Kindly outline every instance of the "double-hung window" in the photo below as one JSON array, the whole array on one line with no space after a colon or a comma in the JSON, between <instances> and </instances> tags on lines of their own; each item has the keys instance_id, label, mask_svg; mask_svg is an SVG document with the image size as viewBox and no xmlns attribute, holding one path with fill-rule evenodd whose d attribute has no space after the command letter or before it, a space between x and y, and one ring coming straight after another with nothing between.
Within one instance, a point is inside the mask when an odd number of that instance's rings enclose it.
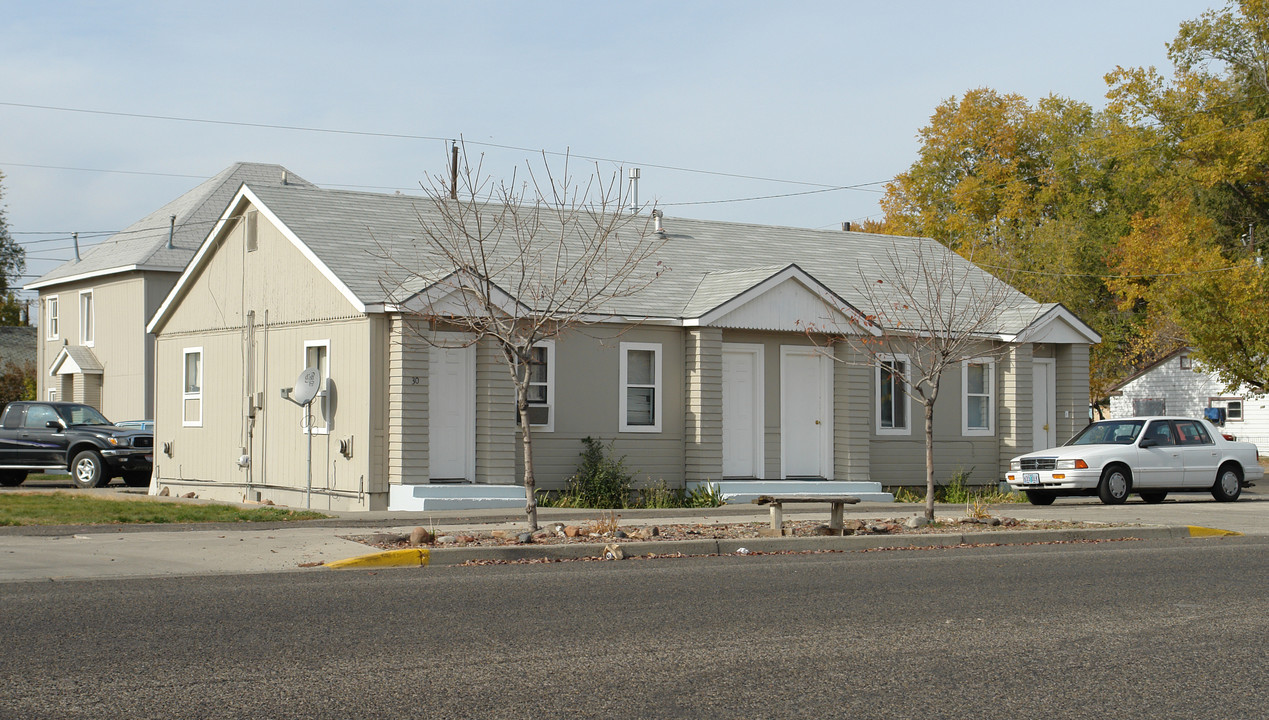
<instances>
[{"instance_id":1,"label":"double-hung window","mask_svg":"<svg viewBox=\"0 0 1269 720\"><path fill-rule=\"evenodd\" d=\"M313 434L328 434L330 430L330 416L333 410L329 389L330 368L329 363L329 352L330 340L306 341L304 345L304 370L314 366L318 370L319 392L310 406L311 416L307 425Z\"/></svg>"},{"instance_id":2,"label":"double-hung window","mask_svg":"<svg viewBox=\"0 0 1269 720\"><path fill-rule=\"evenodd\" d=\"M539 431L552 432L554 428L555 370L555 340L543 340L534 344L530 351L527 392L529 421L532 428ZM521 421L517 411L517 425Z\"/></svg>"},{"instance_id":3,"label":"double-hung window","mask_svg":"<svg viewBox=\"0 0 1269 720\"><path fill-rule=\"evenodd\" d=\"M80 303L80 344L91 348L94 344L95 330L95 321L93 295L93 290L81 291L79 295Z\"/></svg>"},{"instance_id":4,"label":"double-hung window","mask_svg":"<svg viewBox=\"0 0 1269 720\"><path fill-rule=\"evenodd\" d=\"M876 402L877 434L910 434L910 397L908 390L909 359L907 355L887 355L878 356L875 381L877 390Z\"/></svg>"},{"instance_id":5,"label":"double-hung window","mask_svg":"<svg viewBox=\"0 0 1269 720\"><path fill-rule=\"evenodd\" d=\"M46 340L58 340L60 336L59 319L59 297L55 295L46 298L45 305L45 314Z\"/></svg>"},{"instance_id":6,"label":"double-hung window","mask_svg":"<svg viewBox=\"0 0 1269 720\"><path fill-rule=\"evenodd\" d=\"M203 373L202 354L202 347L184 349L183 354L183 426L202 426Z\"/></svg>"},{"instance_id":7,"label":"double-hung window","mask_svg":"<svg viewBox=\"0 0 1269 720\"><path fill-rule=\"evenodd\" d=\"M620 422L619 430L623 432L661 432L662 400L661 343L646 343L622 342L620 346L620 377L621 393L619 402Z\"/></svg>"},{"instance_id":8,"label":"double-hung window","mask_svg":"<svg viewBox=\"0 0 1269 720\"><path fill-rule=\"evenodd\" d=\"M962 404L963 436L991 436L994 432L994 361L988 358L975 358L962 361Z\"/></svg>"}]
</instances>

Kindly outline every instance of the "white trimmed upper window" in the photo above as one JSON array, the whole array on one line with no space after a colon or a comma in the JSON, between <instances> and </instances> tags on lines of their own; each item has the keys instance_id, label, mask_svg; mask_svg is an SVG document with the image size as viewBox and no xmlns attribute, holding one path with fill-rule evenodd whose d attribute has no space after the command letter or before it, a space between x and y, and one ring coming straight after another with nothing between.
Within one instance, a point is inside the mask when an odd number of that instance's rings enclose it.
<instances>
[{"instance_id":1,"label":"white trimmed upper window","mask_svg":"<svg viewBox=\"0 0 1269 720\"><path fill-rule=\"evenodd\" d=\"M877 434L909 435L911 431L909 386L906 379L909 373L909 357L905 355L894 355L884 354L878 356L875 376L876 388L876 402Z\"/></svg>"},{"instance_id":2,"label":"white trimmed upper window","mask_svg":"<svg viewBox=\"0 0 1269 720\"><path fill-rule=\"evenodd\" d=\"M308 341L304 342L304 370L314 366L318 369L319 381L319 392L310 407L313 416L308 426L314 434L326 434L330 432L331 399L328 392L330 374L329 357L330 340L326 340Z\"/></svg>"},{"instance_id":3,"label":"white trimmed upper window","mask_svg":"<svg viewBox=\"0 0 1269 720\"><path fill-rule=\"evenodd\" d=\"M962 414L963 436L988 436L994 434L994 361L988 358L975 358L962 361Z\"/></svg>"},{"instance_id":4,"label":"white trimmed upper window","mask_svg":"<svg viewBox=\"0 0 1269 720\"><path fill-rule=\"evenodd\" d=\"M80 291L79 297L80 305L80 335L79 340L81 345L90 347L94 345L95 331L95 316L92 290Z\"/></svg>"},{"instance_id":5,"label":"white trimmed upper window","mask_svg":"<svg viewBox=\"0 0 1269 720\"><path fill-rule=\"evenodd\" d=\"M554 428L555 370L555 340L544 340L535 343L531 349L527 394L529 419L531 427L538 431L553 432ZM517 425L520 420L517 412Z\"/></svg>"},{"instance_id":6,"label":"white trimmed upper window","mask_svg":"<svg viewBox=\"0 0 1269 720\"><path fill-rule=\"evenodd\" d=\"M201 347L183 349L183 426L202 427L203 369Z\"/></svg>"},{"instance_id":7,"label":"white trimmed upper window","mask_svg":"<svg viewBox=\"0 0 1269 720\"><path fill-rule=\"evenodd\" d=\"M60 338L59 317L59 297L55 295L45 299L45 314L46 340L56 340Z\"/></svg>"},{"instance_id":8,"label":"white trimmed upper window","mask_svg":"<svg viewBox=\"0 0 1269 720\"><path fill-rule=\"evenodd\" d=\"M644 343L622 342L620 346L620 432L661 432L662 403L661 343Z\"/></svg>"}]
</instances>

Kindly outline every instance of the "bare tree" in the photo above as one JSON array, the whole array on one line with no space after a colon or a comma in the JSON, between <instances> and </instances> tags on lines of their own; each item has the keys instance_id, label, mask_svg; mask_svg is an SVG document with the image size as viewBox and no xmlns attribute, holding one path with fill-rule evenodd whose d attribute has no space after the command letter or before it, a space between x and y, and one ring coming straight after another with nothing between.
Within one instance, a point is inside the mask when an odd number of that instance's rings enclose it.
<instances>
[{"instance_id":1,"label":"bare tree","mask_svg":"<svg viewBox=\"0 0 1269 720\"><path fill-rule=\"evenodd\" d=\"M1006 328L1026 325L1034 315L1034 303L1003 282L986 273L936 241L923 238L906 238L901 246L897 240L872 264L859 264L861 285L867 306L864 321L881 330L881 334L829 335L829 345L845 342L860 350L864 363L880 369L882 400L904 393L918 401L923 410L926 478L925 518L934 519L934 410L944 374L969 359L996 359L1008 351ZM995 400L995 391L977 398L983 404L970 411L989 414L988 399ZM903 406L892 402L890 421L908 421L894 416ZM814 337L823 337L823 330L811 324L807 332ZM969 381L990 382L986 376L971 377Z\"/></svg>"},{"instance_id":2,"label":"bare tree","mask_svg":"<svg viewBox=\"0 0 1269 720\"><path fill-rule=\"evenodd\" d=\"M605 180L597 168L580 184L574 182L565 157L561 174L555 174L544 155L539 167L526 163L527 179L495 181L482 172L483 154L472 164L463 145L460 163L457 147L449 178L430 177L422 185L428 202L418 212L422 244L415 258L389 257L395 272L383 284L391 297L403 290L421 291L430 301L415 313L433 329L446 329L464 334L466 346L488 339L499 349L514 386L521 441L527 522L531 530L538 529L530 411L536 371L542 367L539 344L574 328L610 317L617 301L639 293L668 269L654 256L664 241L663 235L648 232L648 216L623 213L624 193L621 170ZM429 331L417 335L432 346L454 346Z\"/></svg>"}]
</instances>

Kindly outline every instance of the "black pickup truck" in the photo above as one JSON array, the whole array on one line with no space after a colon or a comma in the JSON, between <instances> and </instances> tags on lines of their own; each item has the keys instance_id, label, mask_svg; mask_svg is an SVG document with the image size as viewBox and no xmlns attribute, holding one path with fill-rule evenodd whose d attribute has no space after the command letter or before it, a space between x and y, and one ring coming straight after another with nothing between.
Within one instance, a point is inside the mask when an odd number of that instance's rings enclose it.
<instances>
[{"instance_id":1,"label":"black pickup truck","mask_svg":"<svg viewBox=\"0 0 1269 720\"><path fill-rule=\"evenodd\" d=\"M153 432L115 426L93 407L79 403L22 401L7 404L0 419L0 485L16 486L21 484L29 471L56 468L68 470L75 485L81 489L105 486L112 477L121 477L128 486L146 486L150 481L153 457Z\"/></svg>"}]
</instances>

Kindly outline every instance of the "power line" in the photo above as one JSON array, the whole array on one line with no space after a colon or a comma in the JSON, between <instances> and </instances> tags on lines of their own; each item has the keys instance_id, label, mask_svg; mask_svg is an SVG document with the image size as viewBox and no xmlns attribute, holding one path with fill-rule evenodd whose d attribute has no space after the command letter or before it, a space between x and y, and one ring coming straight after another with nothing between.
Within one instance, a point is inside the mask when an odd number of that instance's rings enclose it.
<instances>
[{"instance_id":1,"label":"power line","mask_svg":"<svg viewBox=\"0 0 1269 720\"><path fill-rule=\"evenodd\" d=\"M460 138L401 133L396 133L237 121L77 108L0 101L0 106L63 112L179 122L342 135L449 142L460 142ZM523 152L539 153L559 157L568 157L625 166L636 166L722 177L837 189L840 187L829 184L707 170L679 166L631 161L574 153L570 151L555 151L512 145L461 139L464 144Z\"/></svg>"}]
</instances>

